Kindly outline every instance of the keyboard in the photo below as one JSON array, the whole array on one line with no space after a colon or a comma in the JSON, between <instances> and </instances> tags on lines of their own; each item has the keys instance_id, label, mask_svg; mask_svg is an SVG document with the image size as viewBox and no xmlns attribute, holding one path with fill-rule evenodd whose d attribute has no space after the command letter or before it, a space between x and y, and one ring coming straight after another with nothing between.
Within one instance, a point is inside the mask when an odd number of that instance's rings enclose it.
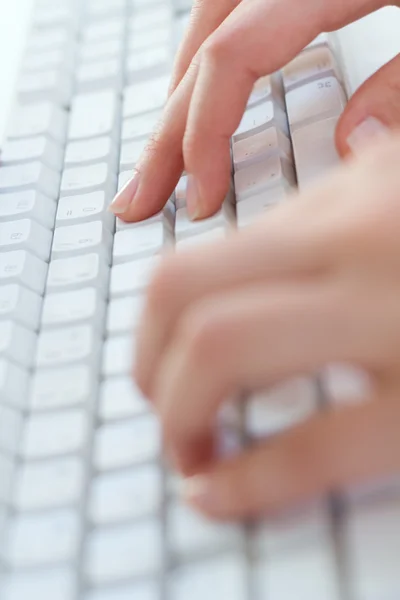
<instances>
[{"instance_id":1,"label":"keyboard","mask_svg":"<svg viewBox=\"0 0 400 600\"><path fill-rule=\"evenodd\" d=\"M159 424L129 376L133 355L132 335L138 324L147 284L164 250L174 246L179 253L249 226L279 203L293 201L291 191L307 186L339 163L332 136L347 99L335 36L321 35L281 72L258 80L232 142L232 188L218 214L201 222L190 222L185 207L186 182L184 174L166 208L147 222L127 225L106 211L117 190L127 182L165 103L172 61L187 23L190 2L162 0L37 0L0 164L0 600L293 600L398 600L400 596L400 487L397 482L385 482L326 498L280 517L248 523L211 523L184 505L179 496L179 478L168 470L162 459ZM300 378L248 399L244 407L229 406L219 421L222 454L281 432L340 399L335 379L326 375L315 380ZM350 383L342 376L341 391L347 391Z\"/></svg>"}]
</instances>

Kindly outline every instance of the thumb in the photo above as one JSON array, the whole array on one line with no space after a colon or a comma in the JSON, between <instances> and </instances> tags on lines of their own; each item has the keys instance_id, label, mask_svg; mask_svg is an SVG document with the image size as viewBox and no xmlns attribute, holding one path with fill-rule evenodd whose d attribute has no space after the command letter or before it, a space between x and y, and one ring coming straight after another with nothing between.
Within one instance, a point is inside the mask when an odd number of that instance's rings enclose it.
<instances>
[{"instance_id":1,"label":"thumb","mask_svg":"<svg viewBox=\"0 0 400 600\"><path fill-rule=\"evenodd\" d=\"M339 122L336 133L336 143L340 154L344 156L368 138L380 137L388 129L400 129L400 54L382 68L363 84L350 100Z\"/></svg>"}]
</instances>

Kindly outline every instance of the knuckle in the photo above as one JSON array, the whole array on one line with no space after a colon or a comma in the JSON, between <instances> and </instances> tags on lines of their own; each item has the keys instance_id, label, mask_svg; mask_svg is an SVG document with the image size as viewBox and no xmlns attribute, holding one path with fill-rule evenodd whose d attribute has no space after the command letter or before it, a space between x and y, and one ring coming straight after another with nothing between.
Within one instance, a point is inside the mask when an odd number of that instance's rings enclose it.
<instances>
[{"instance_id":1,"label":"knuckle","mask_svg":"<svg viewBox=\"0 0 400 600\"><path fill-rule=\"evenodd\" d=\"M202 55L202 59L209 63L215 63L219 64L225 62L231 58L231 45L229 39L227 39L225 35L222 35L217 32L211 35L203 44L201 53Z\"/></svg>"}]
</instances>

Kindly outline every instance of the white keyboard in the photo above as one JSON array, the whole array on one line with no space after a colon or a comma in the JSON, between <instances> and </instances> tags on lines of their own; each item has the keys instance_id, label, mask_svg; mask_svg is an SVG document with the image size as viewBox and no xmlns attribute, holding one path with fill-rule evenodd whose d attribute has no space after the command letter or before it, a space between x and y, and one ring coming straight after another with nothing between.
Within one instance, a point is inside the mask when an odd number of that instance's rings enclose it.
<instances>
[{"instance_id":1,"label":"white keyboard","mask_svg":"<svg viewBox=\"0 0 400 600\"><path fill-rule=\"evenodd\" d=\"M162 0L38 0L1 160L0 177L0 600L301 600L398 600L400 596L400 487L377 486L326 499L286 517L253 524L211 524L180 503L175 477L162 466L158 423L129 379L132 356L132 334L138 322L146 285L164 249L176 244L177 251L229 235L235 228L245 228L286 198L298 183L302 188L338 163L332 135L347 99L331 38L322 35L280 74L261 79L255 88L232 144L234 186L217 216L194 224L186 217L184 176L164 211L147 222L128 226L106 211L117 189L126 182L164 106L173 56L185 26L189 2ZM316 381L299 380L249 400L244 418L228 418L222 424L221 445L237 447L244 438L252 440L268 437L312 415L330 397Z\"/></svg>"}]
</instances>

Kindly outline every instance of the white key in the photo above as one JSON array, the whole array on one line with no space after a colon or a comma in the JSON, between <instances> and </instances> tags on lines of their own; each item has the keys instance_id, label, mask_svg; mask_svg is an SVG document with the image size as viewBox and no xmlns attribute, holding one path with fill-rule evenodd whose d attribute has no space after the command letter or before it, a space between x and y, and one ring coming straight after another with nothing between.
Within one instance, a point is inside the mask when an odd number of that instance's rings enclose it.
<instances>
[{"instance_id":1,"label":"white key","mask_svg":"<svg viewBox=\"0 0 400 600\"><path fill-rule=\"evenodd\" d=\"M259 79L254 86L248 103L249 108L262 101L269 99L283 104L283 88L280 77L275 75L267 75Z\"/></svg>"},{"instance_id":2,"label":"white key","mask_svg":"<svg viewBox=\"0 0 400 600\"><path fill-rule=\"evenodd\" d=\"M255 195L268 188L278 186L282 186L289 189L295 185L295 179L293 167L288 161L276 155L265 161L258 162L251 165L236 172L235 177L235 182L236 198L238 202Z\"/></svg>"},{"instance_id":3,"label":"white key","mask_svg":"<svg viewBox=\"0 0 400 600\"><path fill-rule=\"evenodd\" d=\"M40 297L35 293L20 285L13 284L0 287L0 318L16 321L27 328L34 331L38 329L41 312L41 308L42 302Z\"/></svg>"},{"instance_id":4,"label":"white key","mask_svg":"<svg viewBox=\"0 0 400 600\"><path fill-rule=\"evenodd\" d=\"M68 363L86 361L84 362L94 367L96 367L100 352L98 336L93 327L89 325L82 325L65 329L45 331L40 334L38 342L37 357L37 366L43 368L57 367Z\"/></svg>"},{"instance_id":5,"label":"white key","mask_svg":"<svg viewBox=\"0 0 400 600\"><path fill-rule=\"evenodd\" d=\"M103 421L123 420L145 414L149 409L148 403L130 377L126 376L127 377L113 378L104 381L101 388L99 411L99 418Z\"/></svg>"},{"instance_id":6,"label":"white key","mask_svg":"<svg viewBox=\"0 0 400 600\"><path fill-rule=\"evenodd\" d=\"M250 226L256 223L264 213L287 199L289 191L284 185L279 185L267 189L238 203L236 208L237 224L239 229Z\"/></svg>"},{"instance_id":7,"label":"white key","mask_svg":"<svg viewBox=\"0 0 400 600\"><path fill-rule=\"evenodd\" d=\"M137 82L144 79L148 79L163 75L169 71L171 67L171 59L172 55L171 48L166 45L157 45L153 47L140 50L136 49L127 59L127 73L128 81Z\"/></svg>"},{"instance_id":8,"label":"white key","mask_svg":"<svg viewBox=\"0 0 400 600\"><path fill-rule=\"evenodd\" d=\"M331 45L330 34L328 33L321 33L305 48L309 48L308 49L320 46L330 47Z\"/></svg>"},{"instance_id":9,"label":"white key","mask_svg":"<svg viewBox=\"0 0 400 600\"><path fill-rule=\"evenodd\" d=\"M31 219L48 229L53 229L54 225L56 209L56 203L38 192L28 190L0 195L0 222L15 220L17 217Z\"/></svg>"},{"instance_id":10,"label":"white key","mask_svg":"<svg viewBox=\"0 0 400 600\"><path fill-rule=\"evenodd\" d=\"M160 450L160 438L159 423L154 415L144 415L131 420L113 424L106 424L96 431L94 454L94 465L97 470L102 471L132 466L139 463L153 461L158 458Z\"/></svg>"},{"instance_id":11,"label":"white key","mask_svg":"<svg viewBox=\"0 0 400 600\"><path fill-rule=\"evenodd\" d=\"M45 515L19 516L14 518L10 525L7 563L14 568L28 568L60 563L74 559L77 555L79 544L79 514L72 511L57 511Z\"/></svg>"},{"instance_id":12,"label":"white key","mask_svg":"<svg viewBox=\"0 0 400 600\"><path fill-rule=\"evenodd\" d=\"M77 96L72 104L70 121L68 135L69 140L78 140L93 137L106 135L111 136L115 133L117 119L119 111L119 105L116 93L113 91L103 91L89 94L82 94Z\"/></svg>"},{"instance_id":13,"label":"white key","mask_svg":"<svg viewBox=\"0 0 400 600\"><path fill-rule=\"evenodd\" d=\"M131 295L140 291L147 287L156 267L159 263L158 257L139 259L132 262L114 266L111 271L111 286L110 284L111 297Z\"/></svg>"},{"instance_id":14,"label":"white key","mask_svg":"<svg viewBox=\"0 0 400 600\"><path fill-rule=\"evenodd\" d=\"M103 362L102 373L104 377L111 377L115 376L126 375L130 373L133 367L135 355L135 349L134 342L131 335L124 334L125 336L114 337L106 340L104 347Z\"/></svg>"},{"instance_id":15,"label":"white key","mask_svg":"<svg viewBox=\"0 0 400 600\"><path fill-rule=\"evenodd\" d=\"M180 503L175 503L168 509L167 520L167 525L168 537L171 551L179 562L197 555L232 550L236 548L240 549L243 538L240 526L213 522L197 513L192 509Z\"/></svg>"},{"instance_id":16,"label":"white key","mask_svg":"<svg viewBox=\"0 0 400 600\"><path fill-rule=\"evenodd\" d=\"M307 379L297 379L284 384L282 384L268 392L255 395L248 404L246 422L247 420L247 430L252 438L263 438L277 434L311 417L318 409L318 391L315 382Z\"/></svg>"},{"instance_id":17,"label":"white key","mask_svg":"<svg viewBox=\"0 0 400 600\"><path fill-rule=\"evenodd\" d=\"M59 48L55 48L50 52L43 51L27 53L22 64L23 71L29 72L42 71L57 67L66 71L71 72L73 71L74 65L75 54L73 45L61 46Z\"/></svg>"},{"instance_id":18,"label":"white key","mask_svg":"<svg viewBox=\"0 0 400 600\"><path fill-rule=\"evenodd\" d=\"M47 264L26 251L20 250L15 251L0 253L0 283L21 283L38 294L43 294L45 286L47 273Z\"/></svg>"},{"instance_id":19,"label":"white key","mask_svg":"<svg viewBox=\"0 0 400 600\"><path fill-rule=\"evenodd\" d=\"M7 359L15 362L19 365L26 368L30 368L33 364L36 345L36 335L27 329L9 320L0 322L0 358Z\"/></svg>"},{"instance_id":20,"label":"white key","mask_svg":"<svg viewBox=\"0 0 400 600\"><path fill-rule=\"evenodd\" d=\"M292 137L293 148L295 156L296 168L299 186L302 188L322 177L330 170L334 168L340 164L340 158L337 151L335 143L335 134L338 118L334 117L333 118L322 120L309 124L294 131Z\"/></svg>"},{"instance_id":21,"label":"white key","mask_svg":"<svg viewBox=\"0 0 400 600\"><path fill-rule=\"evenodd\" d=\"M128 470L100 476L93 481L90 497L89 508L89 518L96 526L121 522L127 522L137 518L141 518L155 514L157 517L163 504L162 473L160 467L153 465L147 465Z\"/></svg>"},{"instance_id":22,"label":"white key","mask_svg":"<svg viewBox=\"0 0 400 600\"><path fill-rule=\"evenodd\" d=\"M152 48L156 45L172 44L172 28L169 26L164 24L150 29L140 30L136 30L134 35L128 37L128 47L130 52L140 51L140 50Z\"/></svg>"},{"instance_id":23,"label":"white key","mask_svg":"<svg viewBox=\"0 0 400 600\"><path fill-rule=\"evenodd\" d=\"M68 257L78 254L82 254L88 252L94 252L100 254L103 258L103 260L109 263L111 258L112 236L110 232L101 221L95 221L86 223L62 227L57 228L54 233L52 259Z\"/></svg>"},{"instance_id":24,"label":"white key","mask_svg":"<svg viewBox=\"0 0 400 600\"><path fill-rule=\"evenodd\" d=\"M89 62L112 58L116 58L120 59L123 51L123 39L115 38L99 42L83 44L80 53L81 60L84 62Z\"/></svg>"},{"instance_id":25,"label":"white key","mask_svg":"<svg viewBox=\"0 0 400 600\"><path fill-rule=\"evenodd\" d=\"M68 225L73 225L95 220L101 219L104 225L109 231L113 232L115 225L115 217L108 211L109 201L105 191L97 191L86 194L81 194L73 196L67 196L60 198L58 204L57 217L56 222L57 226Z\"/></svg>"},{"instance_id":26,"label":"white key","mask_svg":"<svg viewBox=\"0 0 400 600\"><path fill-rule=\"evenodd\" d=\"M46 101L50 100L56 104L64 107L68 107L73 93L73 76L69 71L61 70L59 67L46 70L33 72L34 73L24 72L21 76L17 88L18 98L21 104L28 104L44 100Z\"/></svg>"},{"instance_id":27,"label":"white key","mask_svg":"<svg viewBox=\"0 0 400 600\"><path fill-rule=\"evenodd\" d=\"M114 239L114 247L113 254L114 264L126 262L136 258L142 258L160 253L163 249L163 247L171 243L172 237L162 222L157 222L150 224L144 224L140 227L117 232Z\"/></svg>"},{"instance_id":28,"label":"white key","mask_svg":"<svg viewBox=\"0 0 400 600\"><path fill-rule=\"evenodd\" d=\"M154 130L161 116L161 110L157 110L124 119L122 125L122 140L126 141L142 137L148 137Z\"/></svg>"},{"instance_id":29,"label":"white key","mask_svg":"<svg viewBox=\"0 0 400 600\"><path fill-rule=\"evenodd\" d=\"M124 33L124 20L121 15L121 18L115 17L111 19L96 21L87 26L84 32L84 42L96 42L112 38L123 39Z\"/></svg>"},{"instance_id":30,"label":"white key","mask_svg":"<svg viewBox=\"0 0 400 600\"><path fill-rule=\"evenodd\" d=\"M77 27L79 14L73 4L59 4L55 3L55 5L47 4L43 8L39 5L36 9L34 16L33 23L36 28L41 29L52 28L56 26L62 26L73 29Z\"/></svg>"},{"instance_id":31,"label":"white key","mask_svg":"<svg viewBox=\"0 0 400 600\"><path fill-rule=\"evenodd\" d=\"M63 166L63 151L62 147L50 138L43 135L34 138L10 140L6 143L2 150L1 157L2 164L5 165L33 161L38 161L43 163L53 170L61 171Z\"/></svg>"},{"instance_id":32,"label":"white key","mask_svg":"<svg viewBox=\"0 0 400 600\"><path fill-rule=\"evenodd\" d=\"M144 300L143 296L135 296L137 297L128 298L114 299L110 302L108 310L107 329L109 335L121 334L127 331L133 331L137 328L144 306Z\"/></svg>"},{"instance_id":33,"label":"white key","mask_svg":"<svg viewBox=\"0 0 400 600\"><path fill-rule=\"evenodd\" d=\"M11 118L11 122L7 134L9 139L19 139L34 136L44 135L51 138L57 142L64 144L67 128L67 113L60 108L49 102L41 102L43 103L34 104L30 106L21 106L16 109Z\"/></svg>"},{"instance_id":34,"label":"white key","mask_svg":"<svg viewBox=\"0 0 400 600\"><path fill-rule=\"evenodd\" d=\"M25 600L30 597L33 600L45 599L58 600L74 600L76 597L76 590L75 573L66 569L56 569L52 568L51 570L34 572L15 572L9 575L4 579L2 591L3 595L2 600Z\"/></svg>"},{"instance_id":35,"label":"white key","mask_svg":"<svg viewBox=\"0 0 400 600\"><path fill-rule=\"evenodd\" d=\"M10 505L10 492L11 492L14 473L14 462L9 458L5 456L0 451L0 503Z\"/></svg>"},{"instance_id":36,"label":"white key","mask_svg":"<svg viewBox=\"0 0 400 600\"><path fill-rule=\"evenodd\" d=\"M65 169L62 177L61 186L61 195L64 196L72 194L81 194L82 192L89 191L96 189L105 189L110 196L116 192L116 175L110 168L108 164L103 162L97 164L80 167L72 167Z\"/></svg>"},{"instance_id":37,"label":"white key","mask_svg":"<svg viewBox=\"0 0 400 600\"><path fill-rule=\"evenodd\" d=\"M351 597L357 600L396 599L400 593L400 584L397 559L400 551L400 509L399 494L391 498L377 500L350 507L345 523L345 536L347 563L347 572Z\"/></svg>"},{"instance_id":38,"label":"white key","mask_svg":"<svg viewBox=\"0 0 400 600\"><path fill-rule=\"evenodd\" d=\"M314 79L318 79L329 76L338 78L338 73L333 55L329 48L325 46L320 46L303 52L285 67L282 72L284 84L287 91Z\"/></svg>"},{"instance_id":39,"label":"white key","mask_svg":"<svg viewBox=\"0 0 400 600\"><path fill-rule=\"evenodd\" d=\"M188 213L186 208L178 209L176 215L176 222L175 231L177 242L189 237L218 228L224 228L228 229L233 227L234 223L234 210L232 204L229 202L225 202L221 210L220 210L213 216L209 218L197 221L193 221L189 218Z\"/></svg>"},{"instance_id":40,"label":"white key","mask_svg":"<svg viewBox=\"0 0 400 600\"><path fill-rule=\"evenodd\" d=\"M134 32L146 29L151 30L152 28L167 24L172 26L173 12L171 7L167 4L161 4L163 3L157 5L155 9L151 9L140 11L135 11L132 18L131 27Z\"/></svg>"},{"instance_id":41,"label":"white key","mask_svg":"<svg viewBox=\"0 0 400 600\"><path fill-rule=\"evenodd\" d=\"M85 449L84 446L87 442L88 426L88 420L87 416L83 410L66 411L32 416L27 420L22 441L22 456L27 460L50 458L66 454L75 453Z\"/></svg>"},{"instance_id":42,"label":"white key","mask_svg":"<svg viewBox=\"0 0 400 600\"><path fill-rule=\"evenodd\" d=\"M100 162L106 162L112 170L116 168L116 149L111 137L107 136L103 136L95 139L91 138L81 141L71 142L67 145L65 157L65 164L67 167L72 166L78 166L85 163Z\"/></svg>"},{"instance_id":43,"label":"white key","mask_svg":"<svg viewBox=\"0 0 400 600\"><path fill-rule=\"evenodd\" d=\"M60 326L73 324L80 321L87 321L101 332L102 331L106 313L106 306L103 298L97 292L96 288L83 288L82 290L65 292L46 296L44 303L43 310L42 323L43 327Z\"/></svg>"},{"instance_id":44,"label":"white key","mask_svg":"<svg viewBox=\"0 0 400 600\"><path fill-rule=\"evenodd\" d=\"M336 78L329 77L306 84L291 91L286 94L286 99L289 122L292 128L297 128L304 125L308 122L325 119L332 117L339 117L343 110L346 102L344 91Z\"/></svg>"},{"instance_id":45,"label":"white key","mask_svg":"<svg viewBox=\"0 0 400 600\"><path fill-rule=\"evenodd\" d=\"M120 58L108 58L101 61L82 63L77 73L77 84L79 92L86 91L91 91L99 89L111 88L117 90L121 88L123 83L123 72L121 68Z\"/></svg>"},{"instance_id":46,"label":"white key","mask_svg":"<svg viewBox=\"0 0 400 600\"><path fill-rule=\"evenodd\" d=\"M58 27L56 28L52 28L45 31L41 30L36 30L28 41L27 53L32 53L42 51L53 51L69 45L72 41L74 33L63 27Z\"/></svg>"},{"instance_id":47,"label":"white key","mask_svg":"<svg viewBox=\"0 0 400 600\"><path fill-rule=\"evenodd\" d=\"M0 404L0 452L4 452L13 455L17 453L19 446L20 438L23 422L23 418L20 411L15 410L4 405Z\"/></svg>"},{"instance_id":48,"label":"white key","mask_svg":"<svg viewBox=\"0 0 400 600\"><path fill-rule=\"evenodd\" d=\"M282 132L281 130L271 126L270 128L251 136L245 138L233 144L232 150L235 170L238 170L260 160L266 160L278 153L282 158L286 158L290 160L292 154L290 141Z\"/></svg>"},{"instance_id":49,"label":"white key","mask_svg":"<svg viewBox=\"0 0 400 600\"><path fill-rule=\"evenodd\" d=\"M26 250L33 253L39 258L45 261L49 259L52 240L52 233L47 229L38 224L37 222L29 219L22 219L14 221L8 221L0 224L0 249L11 250Z\"/></svg>"},{"instance_id":50,"label":"white key","mask_svg":"<svg viewBox=\"0 0 400 600\"><path fill-rule=\"evenodd\" d=\"M227 237L228 233L227 229L222 227L218 228L215 228L181 240L177 242L177 251L183 251L191 249L202 245L224 240Z\"/></svg>"},{"instance_id":51,"label":"white key","mask_svg":"<svg viewBox=\"0 0 400 600\"><path fill-rule=\"evenodd\" d=\"M140 83L134 84L126 88L125 92L123 113L125 117L131 117L163 108L167 98L169 82L169 75L164 76Z\"/></svg>"},{"instance_id":52,"label":"white key","mask_svg":"<svg viewBox=\"0 0 400 600\"><path fill-rule=\"evenodd\" d=\"M53 200L58 199L60 184L60 174L46 166L42 163L37 161L35 162L24 163L20 165L11 165L0 168L0 192L8 192L20 190L25 190L29 189L41 192Z\"/></svg>"},{"instance_id":53,"label":"white key","mask_svg":"<svg viewBox=\"0 0 400 600\"><path fill-rule=\"evenodd\" d=\"M76 257L54 260L50 263L47 287L48 292L58 292L67 289L79 289L85 286L94 286L104 297L108 291L109 269L102 255L93 253Z\"/></svg>"},{"instance_id":54,"label":"white key","mask_svg":"<svg viewBox=\"0 0 400 600\"><path fill-rule=\"evenodd\" d=\"M271 101L267 101L250 108L245 112L241 122L233 137L235 142L247 136L255 134L271 126L280 128L286 135L288 129L286 116L276 103Z\"/></svg>"},{"instance_id":55,"label":"white key","mask_svg":"<svg viewBox=\"0 0 400 600\"><path fill-rule=\"evenodd\" d=\"M87 6L87 10L89 18L94 19L107 17L113 14L119 15L124 13L126 5L126 0L90 0Z\"/></svg>"},{"instance_id":56,"label":"white key","mask_svg":"<svg viewBox=\"0 0 400 600\"><path fill-rule=\"evenodd\" d=\"M88 580L95 585L116 582L125 579L150 575L158 575L162 567L162 545L161 524L158 520L140 521L128 526L95 530L89 538L85 566L85 573Z\"/></svg>"},{"instance_id":57,"label":"white key","mask_svg":"<svg viewBox=\"0 0 400 600\"><path fill-rule=\"evenodd\" d=\"M15 365L9 361L2 358L0 361L0 397L3 403L8 404L11 406L24 407L26 403L26 399L28 394L28 389L29 377L28 372Z\"/></svg>"},{"instance_id":58,"label":"white key","mask_svg":"<svg viewBox=\"0 0 400 600\"><path fill-rule=\"evenodd\" d=\"M128 142L122 144L121 148L120 165L120 170L128 170L133 168L139 159L143 152L147 144L147 139L145 138L140 139Z\"/></svg>"},{"instance_id":59,"label":"white key","mask_svg":"<svg viewBox=\"0 0 400 600\"><path fill-rule=\"evenodd\" d=\"M136 600L160 600L161 596L160 586L155 581L143 582L144 581L133 584L121 586L114 588L115 587L92 592L87 595L86 600L132 600L133 598Z\"/></svg>"},{"instance_id":60,"label":"white key","mask_svg":"<svg viewBox=\"0 0 400 600\"><path fill-rule=\"evenodd\" d=\"M170 597L174 600L200 600L209 597L212 589L212 598L235 600L244 600L248 599L247 580L247 571L245 561L242 555L237 555L233 554L221 555L207 560L203 560L183 566L175 570L170 577L169 586Z\"/></svg>"},{"instance_id":61,"label":"white key","mask_svg":"<svg viewBox=\"0 0 400 600\"><path fill-rule=\"evenodd\" d=\"M15 508L19 511L41 510L61 507L78 502L84 489L84 465L82 460L77 458L67 458L37 463L26 463L21 465L16 476L14 503Z\"/></svg>"},{"instance_id":62,"label":"white key","mask_svg":"<svg viewBox=\"0 0 400 600\"><path fill-rule=\"evenodd\" d=\"M96 383L94 380L94 375L87 366L79 365L79 366L40 371L36 372L32 382L32 389L30 402L32 411L44 411L63 408L67 408L82 405L90 407L96 392Z\"/></svg>"}]
</instances>

